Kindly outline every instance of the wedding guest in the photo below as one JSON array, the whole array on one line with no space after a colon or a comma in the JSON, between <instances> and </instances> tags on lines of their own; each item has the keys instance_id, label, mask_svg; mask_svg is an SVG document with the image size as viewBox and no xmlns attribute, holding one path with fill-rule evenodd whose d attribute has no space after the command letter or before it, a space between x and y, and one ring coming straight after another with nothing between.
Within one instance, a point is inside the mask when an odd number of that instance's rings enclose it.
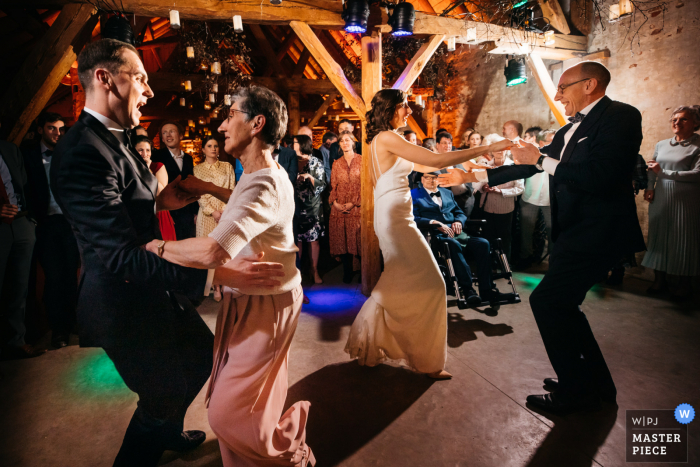
<instances>
[{"instance_id":1,"label":"wedding guest","mask_svg":"<svg viewBox=\"0 0 700 467\"><path fill-rule=\"evenodd\" d=\"M28 215L29 207L27 177L22 156L18 147L10 142L0 141L0 286L0 296L4 311L1 329L3 339L0 343L0 352L3 358L28 358L40 356L45 353L46 349L38 349L26 343L25 311L31 263L35 240L35 227Z\"/></svg>"},{"instance_id":2,"label":"wedding guest","mask_svg":"<svg viewBox=\"0 0 700 467\"><path fill-rule=\"evenodd\" d=\"M136 136L141 136L148 137L148 133L146 129L142 126L141 125L137 125L132 131L133 135Z\"/></svg>"},{"instance_id":3,"label":"wedding guest","mask_svg":"<svg viewBox=\"0 0 700 467\"><path fill-rule=\"evenodd\" d=\"M422 147L434 152L437 152L436 144L437 144L435 139L433 138L427 138L423 140Z\"/></svg>"},{"instance_id":4,"label":"wedding guest","mask_svg":"<svg viewBox=\"0 0 700 467\"><path fill-rule=\"evenodd\" d=\"M537 145L537 137L542 130L542 128L538 126L534 126L529 128L525 131L523 139L528 143Z\"/></svg>"},{"instance_id":5,"label":"wedding guest","mask_svg":"<svg viewBox=\"0 0 700 467\"><path fill-rule=\"evenodd\" d=\"M475 131L470 136L468 142L469 140L469 148L481 147L483 140L483 136L479 133Z\"/></svg>"},{"instance_id":6,"label":"wedding guest","mask_svg":"<svg viewBox=\"0 0 700 467\"><path fill-rule=\"evenodd\" d=\"M163 190L168 183L168 176L165 167L161 162L152 162L152 144L151 140L144 136L137 136L132 141L136 150L143 159L151 172L156 178L158 182L157 194ZM162 240L171 241L176 240L176 234L174 222L168 210L162 210L155 213L158 220Z\"/></svg>"},{"instance_id":7,"label":"wedding guest","mask_svg":"<svg viewBox=\"0 0 700 467\"><path fill-rule=\"evenodd\" d=\"M235 175L233 165L219 160L219 143L212 135L203 139L202 148L205 158L204 162L194 167L194 177L212 183L217 186L231 190L235 189ZM199 204L196 227L196 237L206 237L213 231L220 219L227 204L211 195L204 195L198 200ZM222 297L221 286L214 286L214 300L218 302Z\"/></svg>"},{"instance_id":8,"label":"wedding guest","mask_svg":"<svg viewBox=\"0 0 700 467\"><path fill-rule=\"evenodd\" d=\"M326 176L326 180L330 180L332 167L331 169L330 149L333 144L339 140L336 134L332 132L326 132L322 138L322 146L319 148L323 158L324 169Z\"/></svg>"},{"instance_id":9,"label":"wedding guest","mask_svg":"<svg viewBox=\"0 0 700 467\"><path fill-rule=\"evenodd\" d=\"M467 149L471 146L469 146L469 140L471 135L475 132L475 128L468 128L463 132L461 141L462 143L460 149Z\"/></svg>"},{"instance_id":10,"label":"wedding guest","mask_svg":"<svg viewBox=\"0 0 700 467\"><path fill-rule=\"evenodd\" d=\"M343 156L342 150L341 150L338 142L336 142L331 145L330 150L330 162L331 166L330 168L332 171L332 166L336 160ZM348 119L341 119L338 125L338 133L339 135L345 132L350 132L354 134L355 127L353 123ZM355 146L354 151L357 154L362 154L362 144L358 141Z\"/></svg>"},{"instance_id":11,"label":"wedding guest","mask_svg":"<svg viewBox=\"0 0 700 467\"><path fill-rule=\"evenodd\" d=\"M413 171L408 175L409 187L411 190L416 188L420 186L421 180L421 172ZM436 140L433 138L427 138L423 140L423 141L421 146L435 153L438 153Z\"/></svg>"},{"instance_id":12,"label":"wedding guest","mask_svg":"<svg viewBox=\"0 0 700 467\"><path fill-rule=\"evenodd\" d=\"M457 204L461 210L471 213L474 205L473 190L472 184L464 184L462 185L457 185L450 188ZM446 131L437 134L436 143L437 153L442 154L448 153L453 150L452 135ZM453 167L442 168L440 172L445 173ZM465 170L464 166L459 163L456 167L460 169Z\"/></svg>"},{"instance_id":13,"label":"wedding guest","mask_svg":"<svg viewBox=\"0 0 700 467\"><path fill-rule=\"evenodd\" d=\"M354 272L359 269L359 258L361 251L360 218L361 186L361 172L362 166L361 155L355 154L354 149L356 139L352 133L347 132L340 135L339 144L344 153L343 157L339 163L334 164L331 179L331 191L329 201L332 207L329 221L330 251L331 255L341 257L343 264L343 283L351 283Z\"/></svg>"},{"instance_id":14,"label":"wedding guest","mask_svg":"<svg viewBox=\"0 0 700 467\"><path fill-rule=\"evenodd\" d=\"M522 137L523 131L523 125L515 120L510 120L503 124L502 132L502 136L515 142Z\"/></svg>"},{"instance_id":15,"label":"wedding guest","mask_svg":"<svg viewBox=\"0 0 700 467\"><path fill-rule=\"evenodd\" d=\"M152 161L161 163L165 166L168 176L168 183L172 182L179 176L184 180L189 176L193 175L194 162L191 156L183 151L180 146L184 135L184 131L180 124L175 122L166 122L161 128L161 149L152 151ZM198 212L198 203L192 203L182 208L170 212L175 224L177 238L181 240L196 236L195 216Z\"/></svg>"},{"instance_id":16,"label":"wedding guest","mask_svg":"<svg viewBox=\"0 0 700 467\"><path fill-rule=\"evenodd\" d=\"M229 116L218 130L225 135L225 151L243 163L245 171L218 224L209 237L166 243L161 250L162 257L170 262L201 268L211 268L243 253L264 255L264 259L281 263L283 275L273 289L259 287L256 282L233 290L226 288L216 328L214 364L207 396L209 403L209 423L218 438L224 466L282 465L304 467L315 464L315 459L306 441L306 427L310 404L306 401L296 402L283 414L288 385L289 348L295 332L302 305L301 275L296 267L293 229L294 193L286 172L272 158L271 151L281 138L287 126L286 106L278 96L266 88L254 86L241 88L234 94ZM157 243L148 244L149 251L157 251Z\"/></svg>"},{"instance_id":17,"label":"wedding guest","mask_svg":"<svg viewBox=\"0 0 700 467\"><path fill-rule=\"evenodd\" d=\"M536 143L539 148L542 148L552 143L555 133L556 135L556 130L550 129L546 129L548 130L543 130L538 134L537 139L537 143Z\"/></svg>"},{"instance_id":18,"label":"wedding guest","mask_svg":"<svg viewBox=\"0 0 700 467\"><path fill-rule=\"evenodd\" d=\"M33 215L37 223L35 249L38 261L44 272L45 279L43 300L52 333L51 345L55 348L62 348L68 345L70 334L74 325L78 291L78 272L80 265L80 256L74 233L54 197L49 185L49 173L52 161L52 155L56 145L62 136L61 129L65 127L63 119L58 113L44 112L38 118L37 132L40 136L40 140L31 146L24 146L25 164L29 187L28 193Z\"/></svg>"},{"instance_id":19,"label":"wedding guest","mask_svg":"<svg viewBox=\"0 0 700 467\"><path fill-rule=\"evenodd\" d=\"M515 206L515 198L524 191L524 181L520 179L492 187L484 182L474 183L474 189L482 193L480 204L484 211L484 218L487 222L485 232L487 238L493 245L497 238L501 238L506 256L510 258L512 231L512 217ZM505 157L505 150L491 153L492 159L488 165L492 167L498 167L506 165L513 165L513 161ZM485 144L490 145L505 139L494 133L485 137Z\"/></svg>"},{"instance_id":20,"label":"wedding guest","mask_svg":"<svg viewBox=\"0 0 700 467\"><path fill-rule=\"evenodd\" d=\"M649 203L649 231L647 251L641 265L653 269L655 274L655 281L648 291L651 295L668 291L667 275L680 276L680 282L672 292L672 298L676 300L685 300L692 296L691 278L700 274L700 136L696 132L700 127L700 111L698 106L680 106L673 111L671 121L674 137L657 143L654 154L648 165L649 188L645 192L645 198Z\"/></svg>"},{"instance_id":21,"label":"wedding guest","mask_svg":"<svg viewBox=\"0 0 700 467\"><path fill-rule=\"evenodd\" d=\"M417 135L414 131L410 130L406 130L403 135L405 139L413 144L417 144Z\"/></svg>"},{"instance_id":22,"label":"wedding guest","mask_svg":"<svg viewBox=\"0 0 700 467\"><path fill-rule=\"evenodd\" d=\"M313 130L308 126L301 126L298 131L298 134L305 135L311 139L312 143L312 156L317 158L323 163L324 161L322 153L320 150L313 147Z\"/></svg>"},{"instance_id":23,"label":"wedding guest","mask_svg":"<svg viewBox=\"0 0 700 467\"><path fill-rule=\"evenodd\" d=\"M312 140L306 135L296 135L293 142L293 146L297 156L297 177L295 183L295 214L294 218L295 236L298 248L299 260L301 257L303 242L310 243L312 262L312 271L315 283L319 284L323 282L318 272L318 261L320 250L319 240L325 233L322 217L321 193L326 185L324 168L320 160L312 156Z\"/></svg>"}]
</instances>

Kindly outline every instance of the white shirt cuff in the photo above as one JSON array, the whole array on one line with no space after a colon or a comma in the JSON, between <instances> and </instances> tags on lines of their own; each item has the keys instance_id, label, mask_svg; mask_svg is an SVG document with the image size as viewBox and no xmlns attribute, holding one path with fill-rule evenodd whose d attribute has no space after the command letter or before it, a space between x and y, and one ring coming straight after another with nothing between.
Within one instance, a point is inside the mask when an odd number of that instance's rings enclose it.
<instances>
[{"instance_id":1,"label":"white shirt cuff","mask_svg":"<svg viewBox=\"0 0 700 467\"><path fill-rule=\"evenodd\" d=\"M473 172L477 178L478 182L483 182L488 183L488 177L487 170L474 170Z\"/></svg>"},{"instance_id":2,"label":"white shirt cuff","mask_svg":"<svg viewBox=\"0 0 700 467\"><path fill-rule=\"evenodd\" d=\"M560 161L550 157L545 157L542 163L542 167L545 172L553 176Z\"/></svg>"},{"instance_id":3,"label":"white shirt cuff","mask_svg":"<svg viewBox=\"0 0 700 467\"><path fill-rule=\"evenodd\" d=\"M210 294L215 273L215 269L209 269L208 272L207 278L204 290L204 296L206 297Z\"/></svg>"}]
</instances>

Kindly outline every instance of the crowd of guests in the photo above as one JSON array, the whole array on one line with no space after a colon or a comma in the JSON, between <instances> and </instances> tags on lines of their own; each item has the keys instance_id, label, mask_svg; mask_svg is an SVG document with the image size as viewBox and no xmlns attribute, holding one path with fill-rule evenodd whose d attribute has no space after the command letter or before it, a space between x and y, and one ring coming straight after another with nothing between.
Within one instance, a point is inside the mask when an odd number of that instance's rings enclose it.
<instances>
[{"instance_id":1,"label":"crowd of guests","mask_svg":"<svg viewBox=\"0 0 700 467\"><path fill-rule=\"evenodd\" d=\"M80 259L74 234L51 193L49 174L53 149L65 131L65 120L58 114L44 111L37 120L36 139L19 148L7 142L0 142L0 203L2 207L0 273L4 286L3 295L5 332L2 345L7 356L32 357L44 353L25 343L25 309L30 280L33 258L41 265L45 279L43 297L54 348L66 347L74 327ZM457 271L470 304L500 293L489 279L480 282L478 294L471 285L471 272L465 258L475 258L480 276L488 277L490 268L488 246L499 239L508 258L513 250L514 213L518 212L519 238L516 269L524 269L544 259L535 247L535 234L543 225L548 248L551 243L551 216L548 175L544 173L493 187L483 182L448 188L437 187L437 173L412 173L409 177L417 224L451 239ZM315 283L323 283L318 258L328 257L343 264L343 281L349 284L360 270L361 237L360 229L362 146L355 136L355 127L349 119L339 122L338 133L325 132L318 148L313 147L313 131L307 127L300 128L298 134L282 140L273 155L288 174L295 191L294 236L299 248L298 263ZM680 301L692 295L691 278L700 274L700 144L700 107L684 105L674 110L671 119L673 137L659 142L648 165L640 156L634 188L644 190L644 198L649 204L649 238L642 266L652 269L656 276L648 294L667 294ZM243 170L221 160L218 139L209 136L202 143L203 161L195 167L193 157L180 149L185 132L178 122L166 122L159 130L161 148L156 150L144 127L135 128L130 142L157 180L156 193L178 178L193 176L233 191ZM209 194L184 209L158 212L160 234L166 241L208 236L217 224L226 204ZM551 143L557 131L534 126L525 130L518 121L507 121L499 134L482 134L469 127L461 136L461 149L491 144L506 138L523 141L543 147ZM404 139L439 153L453 151L454 138L446 129L439 129L433 137L419 141L415 132L405 131ZM507 150L480 157L476 162L485 168L514 164ZM484 238L470 237L463 231L466 219L486 219ZM221 289L214 287L214 300L221 300Z\"/></svg>"}]
</instances>

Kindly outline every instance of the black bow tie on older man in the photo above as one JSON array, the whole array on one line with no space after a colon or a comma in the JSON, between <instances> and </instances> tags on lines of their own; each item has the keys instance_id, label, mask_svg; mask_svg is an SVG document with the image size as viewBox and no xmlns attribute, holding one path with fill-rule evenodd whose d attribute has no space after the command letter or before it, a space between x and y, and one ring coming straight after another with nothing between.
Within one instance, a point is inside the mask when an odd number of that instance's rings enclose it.
<instances>
[{"instance_id":1,"label":"black bow tie on older man","mask_svg":"<svg viewBox=\"0 0 700 467\"><path fill-rule=\"evenodd\" d=\"M439 191L434 192L430 193L431 198L435 198L436 197L441 198L441 195Z\"/></svg>"},{"instance_id":2,"label":"black bow tie on older man","mask_svg":"<svg viewBox=\"0 0 700 467\"><path fill-rule=\"evenodd\" d=\"M574 124L582 122L585 116L586 115L579 112L577 112L574 117L569 117L568 119L570 123Z\"/></svg>"}]
</instances>

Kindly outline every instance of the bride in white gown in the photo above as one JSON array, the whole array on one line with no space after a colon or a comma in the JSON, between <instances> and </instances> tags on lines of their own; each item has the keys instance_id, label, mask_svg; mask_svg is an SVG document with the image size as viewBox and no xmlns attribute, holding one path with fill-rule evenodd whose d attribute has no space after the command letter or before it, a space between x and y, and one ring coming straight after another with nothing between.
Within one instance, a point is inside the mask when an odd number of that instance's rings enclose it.
<instances>
[{"instance_id":1,"label":"bride in white gown","mask_svg":"<svg viewBox=\"0 0 700 467\"><path fill-rule=\"evenodd\" d=\"M374 227L384 259L384 270L371 294L354 321L345 350L362 365L373 366L387 360L393 360L414 370L438 379L446 379L452 376L444 370L446 355L447 325L446 293L444 282L427 243L414 222L410 192L407 177L413 171L430 172L461 163L466 167L477 167L468 160L490 152L502 150L513 144L507 140L492 145L442 154L437 154L407 141L394 130L404 127L411 112L406 100L406 94L399 90L385 89L374 95L371 109L367 114L367 140L369 144L374 186Z\"/></svg>"}]
</instances>

